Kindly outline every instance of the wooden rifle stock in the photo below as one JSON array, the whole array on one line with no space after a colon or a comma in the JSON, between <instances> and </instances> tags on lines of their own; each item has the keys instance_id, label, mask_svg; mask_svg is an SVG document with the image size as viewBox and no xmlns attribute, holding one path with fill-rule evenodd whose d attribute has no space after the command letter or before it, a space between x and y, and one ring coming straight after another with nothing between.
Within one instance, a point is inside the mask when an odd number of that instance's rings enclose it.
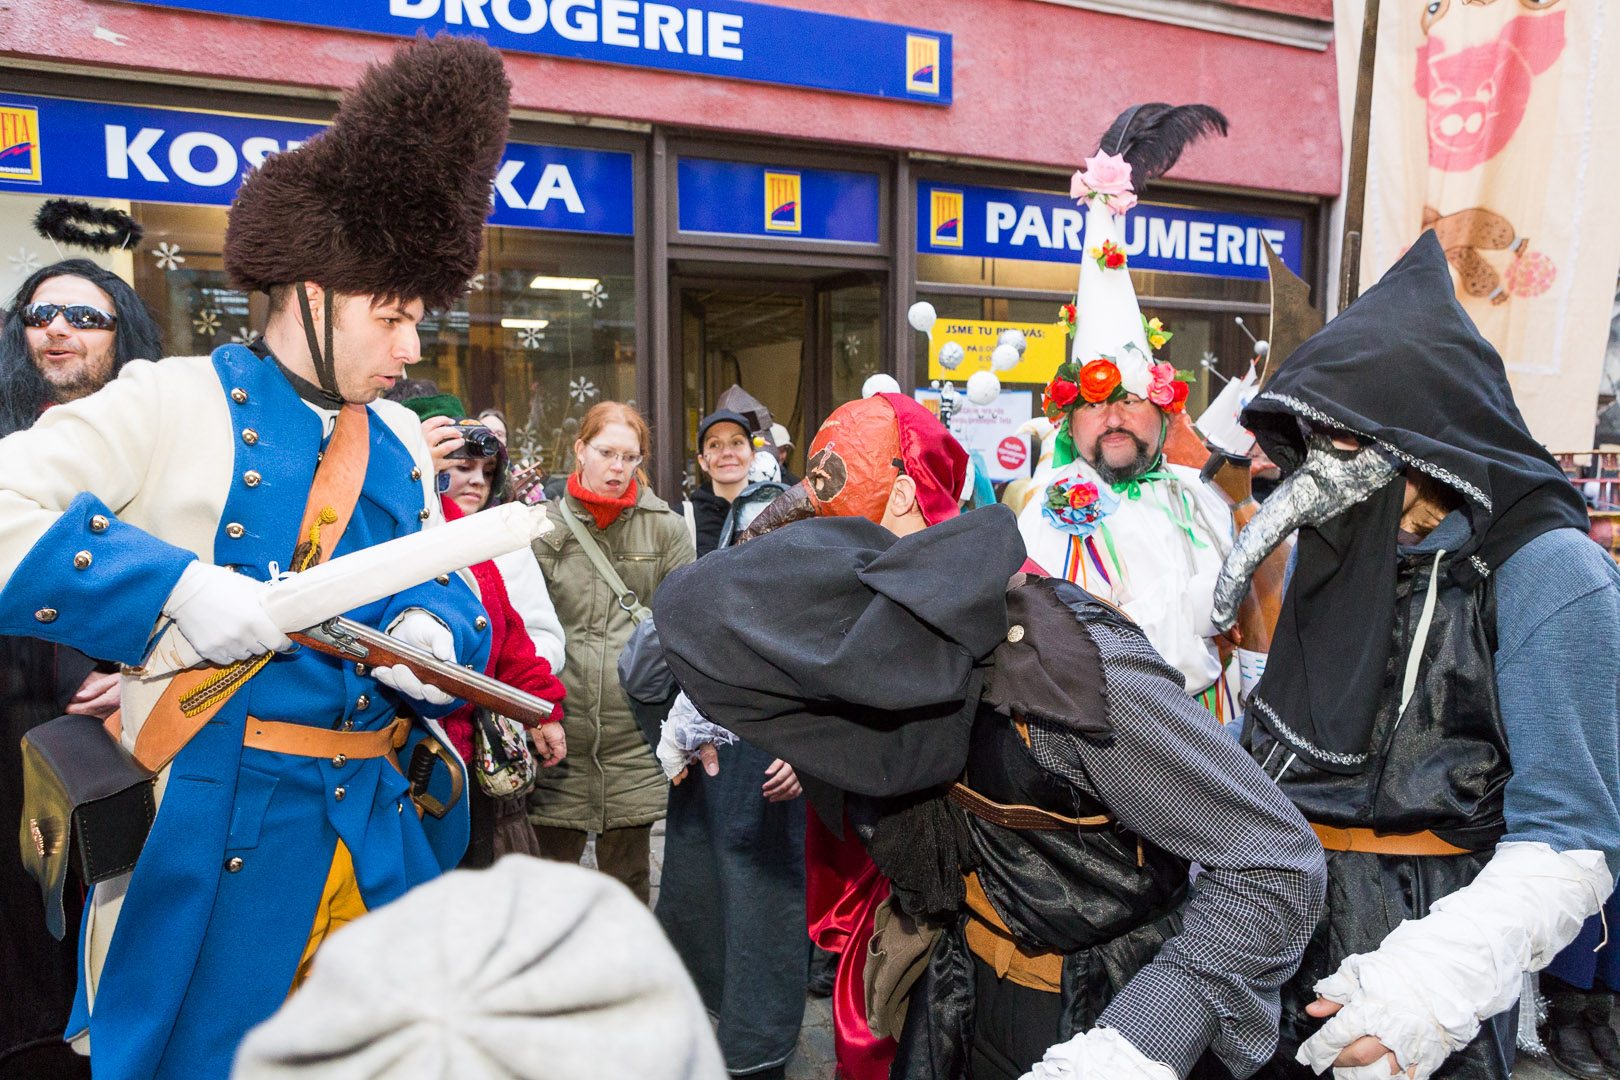
<instances>
[{"instance_id":1,"label":"wooden rifle stock","mask_svg":"<svg viewBox=\"0 0 1620 1080\"><path fill-rule=\"evenodd\" d=\"M291 640L326 654L371 667L405 665L423 681L455 697L490 710L533 729L547 722L554 708L552 703L507 685L482 673L444 661L378 630L342 617L338 617L302 631L289 634Z\"/></svg>"}]
</instances>

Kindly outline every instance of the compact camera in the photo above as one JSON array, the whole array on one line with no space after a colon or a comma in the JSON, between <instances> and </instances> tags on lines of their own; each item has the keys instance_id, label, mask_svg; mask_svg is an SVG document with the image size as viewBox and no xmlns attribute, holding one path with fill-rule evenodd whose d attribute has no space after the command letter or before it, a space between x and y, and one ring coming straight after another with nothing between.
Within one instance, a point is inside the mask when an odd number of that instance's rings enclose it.
<instances>
[{"instance_id":1,"label":"compact camera","mask_svg":"<svg viewBox=\"0 0 1620 1080\"><path fill-rule=\"evenodd\" d=\"M502 444L493 431L476 420L469 418L462 418L455 421L454 429L464 440L464 445L446 456L452 459L490 458L496 456L501 452Z\"/></svg>"}]
</instances>

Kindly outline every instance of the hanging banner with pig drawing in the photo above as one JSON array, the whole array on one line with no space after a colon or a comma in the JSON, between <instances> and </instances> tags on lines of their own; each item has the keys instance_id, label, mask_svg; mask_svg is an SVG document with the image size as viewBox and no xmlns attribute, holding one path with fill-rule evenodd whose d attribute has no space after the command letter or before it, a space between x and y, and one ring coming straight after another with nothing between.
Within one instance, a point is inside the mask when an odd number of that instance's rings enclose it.
<instances>
[{"instance_id":1,"label":"hanging banner with pig drawing","mask_svg":"<svg viewBox=\"0 0 1620 1080\"><path fill-rule=\"evenodd\" d=\"M1586 0L1425 0L1382 5L1377 51L1361 284L1365 291L1424 230L1433 228L1446 250L1463 306L1504 358L1519 406L1535 435L1555 449L1589 448L1599 376L1620 259L1620 217L1612 207L1620 182L1620 9ZM1341 69L1353 83L1359 29L1340 25Z\"/></svg>"}]
</instances>

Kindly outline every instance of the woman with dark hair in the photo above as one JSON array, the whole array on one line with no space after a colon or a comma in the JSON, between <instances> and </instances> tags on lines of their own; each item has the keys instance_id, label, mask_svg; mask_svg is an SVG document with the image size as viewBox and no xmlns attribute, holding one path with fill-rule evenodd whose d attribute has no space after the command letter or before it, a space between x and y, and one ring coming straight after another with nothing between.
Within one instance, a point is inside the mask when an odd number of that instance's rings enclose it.
<instances>
[{"instance_id":1,"label":"woman with dark hair","mask_svg":"<svg viewBox=\"0 0 1620 1080\"><path fill-rule=\"evenodd\" d=\"M158 359L164 355L159 328L150 311L128 283L110 271L86 259L68 259L46 266L29 277L12 298L0 326L0 436L28 427L47 406L90 394L112 379L129 359Z\"/></svg>"}]
</instances>

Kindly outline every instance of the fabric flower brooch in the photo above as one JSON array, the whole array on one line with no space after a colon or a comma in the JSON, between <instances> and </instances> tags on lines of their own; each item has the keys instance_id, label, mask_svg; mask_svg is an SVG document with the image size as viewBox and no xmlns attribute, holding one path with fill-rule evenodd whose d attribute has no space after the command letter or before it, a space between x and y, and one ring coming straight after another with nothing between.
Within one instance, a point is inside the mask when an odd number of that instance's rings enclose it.
<instances>
[{"instance_id":1,"label":"fabric flower brooch","mask_svg":"<svg viewBox=\"0 0 1620 1080\"><path fill-rule=\"evenodd\" d=\"M1090 536L1101 520L1118 508L1120 500L1113 494L1100 490L1098 486L1077 476L1055 482L1047 488L1042 515L1055 529L1079 537Z\"/></svg>"},{"instance_id":2,"label":"fabric flower brooch","mask_svg":"<svg viewBox=\"0 0 1620 1080\"><path fill-rule=\"evenodd\" d=\"M1115 215L1123 214L1136 205L1137 198L1133 190L1131 177L1132 167L1121 155L1111 155L1100 152L1084 161L1084 168L1074 173L1071 179L1070 197L1080 201L1097 199Z\"/></svg>"}]
</instances>

